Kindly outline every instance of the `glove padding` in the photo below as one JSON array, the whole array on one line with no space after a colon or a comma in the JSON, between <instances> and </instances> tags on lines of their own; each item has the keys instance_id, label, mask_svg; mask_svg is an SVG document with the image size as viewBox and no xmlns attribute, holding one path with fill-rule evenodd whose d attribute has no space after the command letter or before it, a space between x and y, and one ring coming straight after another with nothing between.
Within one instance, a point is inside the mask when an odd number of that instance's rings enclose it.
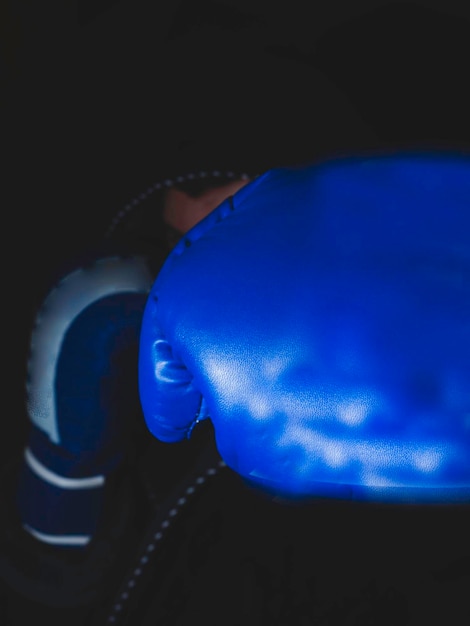
<instances>
[{"instance_id":1,"label":"glove padding","mask_svg":"<svg viewBox=\"0 0 470 626\"><path fill-rule=\"evenodd\" d=\"M173 443L188 436L196 421L211 417L218 449L227 465L249 481L279 496L319 496L395 502L470 502L470 160L455 154L403 154L347 159L300 167L273 169L247 185L195 226L170 254L154 284L145 309L140 341L139 380L141 401L148 429L160 440Z\"/></svg>"}]
</instances>

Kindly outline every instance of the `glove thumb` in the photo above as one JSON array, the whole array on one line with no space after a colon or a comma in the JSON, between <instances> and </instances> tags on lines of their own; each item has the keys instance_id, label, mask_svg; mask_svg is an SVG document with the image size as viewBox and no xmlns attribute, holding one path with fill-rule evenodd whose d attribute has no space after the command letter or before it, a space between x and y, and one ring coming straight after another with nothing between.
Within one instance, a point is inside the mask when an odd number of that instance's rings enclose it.
<instances>
[{"instance_id":1,"label":"glove thumb","mask_svg":"<svg viewBox=\"0 0 470 626\"><path fill-rule=\"evenodd\" d=\"M146 307L140 340L139 361L139 385L140 399L148 429L158 439L164 442L177 442L189 437L196 423L208 417L202 395L193 385L193 376L180 359L175 356L169 342L165 338L157 320L155 303L150 299Z\"/></svg>"}]
</instances>

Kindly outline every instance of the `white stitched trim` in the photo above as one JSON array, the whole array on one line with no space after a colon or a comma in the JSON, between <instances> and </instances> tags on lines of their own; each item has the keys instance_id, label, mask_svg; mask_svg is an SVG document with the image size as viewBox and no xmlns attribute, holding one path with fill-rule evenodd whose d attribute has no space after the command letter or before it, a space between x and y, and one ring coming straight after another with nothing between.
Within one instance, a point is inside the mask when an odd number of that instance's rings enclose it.
<instances>
[{"instance_id":1,"label":"white stitched trim","mask_svg":"<svg viewBox=\"0 0 470 626\"><path fill-rule=\"evenodd\" d=\"M100 475L84 478L67 478L55 473L42 464L33 454L27 446L24 452L24 456L27 464L32 471L40 478L44 481L56 487L71 490L97 488L102 487L105 483L105 476Z\"/></svg>"},{"instance_id":2,"label":"white stitched trim","mask_svg":"<svg viewBox=\"0 0 470 626\"><path fill-rule=\"evenodd\" d=\"M24 523L23 529L40 541L53 545L70 546L83 546L88 544L91 540L91 536L85 535L50 535L36 530Z\"/></svg>"},{"instance_id":3,"label":"white stitched trim","mask_svg":"<svg viewBox=\"0 0 470 626\"><path fill-rule=\"evenodd\" d=\"M107 619L107 623L116 623L116 614L122 610L124 604L129 598L129 590L135 588L137 583L135 578L141 575L143 571L143 567L149 562L150 558L148 554L144 554L139 561L140 566L134 570L133 575L128 581L126 587L128 588L120 594L117 603L112 607L111 612ZM154 534L154 542L149 543L145 548L146 553L153 553L156 548L155 542L161 540L164 535L163 529L169 528L170 524L169 519L165 519L160 525L161 530ZM187 498L183 496L177 500L178 507L172 508L169 512L169 517L175 517L179 512L183 506L187 504ZM184 492L189 495L194 493L197 489L196 485L202 485L207 481L203 476L199 476L195 481L194 486L189 486ZM209 468L205 471L207 476L215 476L220 468L226 468L225 462L220 460L215 468Z\"/></svg>"},{"instance_id":4,"label":"white stitched trim","mask_svg":"<svg viewBox=\"0 0 470 626\"><path fill-rule=\"evenodd\" d=\"M197 173L192 172L185 175L181 175L173 179L167 179L161 182L158 182L148 188L146 192L135 197L126 204L117 214L112 220L110 225L105 234L105 238L109 238L117 227L129 213L145 199L157 190L160 190L164 187L169 187L173 186L175 182L184 182L184 180L202 179L207 177L208 173L204 171L201 171ZM256 177L257 175L251 176L244 172L236 176L243 180L248 180L252 177ZM226 178L233 178L237 175L232 170L224 172ZM216 170L212 172L212 177L219 177L222 173Z\"/></svg>"}]
</instances>

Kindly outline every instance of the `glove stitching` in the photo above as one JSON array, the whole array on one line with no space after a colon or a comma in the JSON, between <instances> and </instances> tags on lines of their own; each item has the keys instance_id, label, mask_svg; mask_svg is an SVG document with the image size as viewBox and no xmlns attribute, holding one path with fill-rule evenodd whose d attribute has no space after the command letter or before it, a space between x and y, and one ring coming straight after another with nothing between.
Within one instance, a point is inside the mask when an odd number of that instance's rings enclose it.
<instances>
[{"instance_id":1,"label":"glove stitching","mask_svg":"<svg viewBox=\"0 0 470 626\"><path fill-rule=\"evenodd\" d=\"M197 410L195 418L193 421L190 425L187 431L187 439L189 440L195 427L202 421L206 418L203 411L204 401L202 394L201 395L198 410ZM201 419L201 415L202 413L203 417Z\"/></svg>"},{"instance_id":2,"label":"glove stitching","mask_svg":"<svg viewBox=\"0 0 470 626\"><path fill-rule=\"evenodd\" d=\"M179 256L183 253L185 248L188 248L211 228L214 226L214 221L208 229L201 232L195 226L196 232L192 232L194 239L187 237L176 245L171 252L170 256L174 255ZM221 209L225 204L225 200L219 207L218 209L215 209L216 213L214 215L215 224L221 223L229 214L224 215L221 213ZM226 200L228 203L230 213L235 211L236 207L233 199L233 195L230 195Z\"/></svg>"}]
</instances>

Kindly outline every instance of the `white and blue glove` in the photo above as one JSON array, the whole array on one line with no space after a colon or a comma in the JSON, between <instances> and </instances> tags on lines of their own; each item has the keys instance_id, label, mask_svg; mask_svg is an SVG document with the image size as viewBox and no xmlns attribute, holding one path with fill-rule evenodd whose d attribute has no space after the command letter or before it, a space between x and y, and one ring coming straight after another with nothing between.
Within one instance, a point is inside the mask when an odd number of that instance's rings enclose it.
<instances>
[{"instance_id":1,"label":"white and blue glove","mask_svg":"<svg viewBox=\"0 0 470 626\"><path fill-rule=\"evenodd\" d=\"M139 257L104 257L67 274L48 295L38 313L32 338L28 369L27 408L31 426L19 475L16 499L19 516L25 530L41 542L60 547L79 548L87 545L94 536L102 512L106 487L128 452L135 421L140 412L137 379L137 357L140 327L145 304L153 279L145 261Z\"/></svg>"}]
</instances>

